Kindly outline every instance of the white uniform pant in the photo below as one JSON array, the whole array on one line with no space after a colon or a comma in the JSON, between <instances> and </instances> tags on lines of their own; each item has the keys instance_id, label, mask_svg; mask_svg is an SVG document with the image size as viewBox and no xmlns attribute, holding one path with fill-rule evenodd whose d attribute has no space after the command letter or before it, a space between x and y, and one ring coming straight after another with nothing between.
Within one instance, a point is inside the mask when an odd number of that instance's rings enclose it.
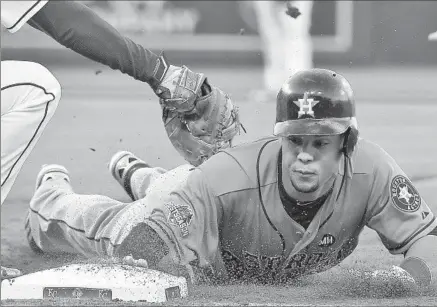
<instances>
[{"instance_id":1,"label":"white uniform pant","mask_svg":"<svg viewBox=\"0 0 437 307\"><path fill-rule=\"evenodd\" d=\"M312 42L310 33L311 17L313 2L308 0L298 1L293 1L293 5L298 8L302 14L295 19L286 14L286 6L284 2L279 2L278 1L253 1L258 23L258 31L263 42L264 62L264 83L267 90L277 92L285 81L293 74L298 71L312 68L313 64L313 57Z\"/></svg>"},{"instance_id":2,"label":"white uniform pant","mask_svg":"<svg viewBox=\"0 0 437 307\"><path fill-rule=\"evenodd\" d=\"M55 111L61 97L61 86L57 80L48 69L37 63L22 61L1 61L1 202L2 205L9 192L21 168L39 139L42 133Z\"/></svg>"}]
</instances>

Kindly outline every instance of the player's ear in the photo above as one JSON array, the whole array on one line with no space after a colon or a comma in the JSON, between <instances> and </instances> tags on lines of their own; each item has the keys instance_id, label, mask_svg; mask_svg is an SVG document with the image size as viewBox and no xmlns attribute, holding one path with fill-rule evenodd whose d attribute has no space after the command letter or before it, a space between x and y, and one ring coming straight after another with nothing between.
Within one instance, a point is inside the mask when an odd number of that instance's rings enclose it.
<instances>
[{"instance_id":1,"label":"player's ear","mask_svg":"<svg viewBox=\"0 0 437 307\"><path fill-rule=\"evenodd\" d=\"M349 128L346 132L339 135L340 139L340 143L339 141L340 147L339 154L342 155L347 155L348 153L348 146Z\"/></svg>"}]
</instances>

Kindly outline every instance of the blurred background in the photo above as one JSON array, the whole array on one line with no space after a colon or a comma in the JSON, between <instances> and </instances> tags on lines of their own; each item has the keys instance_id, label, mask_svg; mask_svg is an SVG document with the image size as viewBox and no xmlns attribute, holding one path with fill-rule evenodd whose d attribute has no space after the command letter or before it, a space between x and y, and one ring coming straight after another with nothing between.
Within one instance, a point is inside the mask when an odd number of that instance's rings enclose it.
<instances>
[{"instance_id":1,"label":"blurred background","mask_svg":"<svg viewBox=\"0 0 437 307\"><path fill-rule=\"evenodd\" d=\"M172 60L181 61L189 65L202 62L221 64L242 65L261 65L263 60L261 55L262 45L258 33L256 17L252 1L82 1L122 32L147 48L158 51L165 49ZM314 48L314 66L322 66L326 64L351 65L411 64L437 64L437 41L431 42L427 40L428 33L437 31L437 1L315 1L311 14L311 26L310 31ZM2 58L32 59L46 64L59 61L88 62L79 56L60 46L55 42L27 26L14 35L2 31Z\"/></svg>"}]
</instances>

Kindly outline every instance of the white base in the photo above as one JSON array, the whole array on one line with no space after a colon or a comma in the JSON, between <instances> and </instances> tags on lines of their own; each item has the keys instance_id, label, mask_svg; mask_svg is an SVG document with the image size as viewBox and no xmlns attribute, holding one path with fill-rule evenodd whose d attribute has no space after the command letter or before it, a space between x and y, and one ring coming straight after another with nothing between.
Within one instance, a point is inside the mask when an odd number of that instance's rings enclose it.
<instances>
[{"instance_id":1,"label":"white base","mask_svg":"<svg viewBox=\"0 0 437 307\"><path fill-rule=\"evenodd\" d=\"M73 264L58 268L40 271L12 279L1 281L1 299L12 299L16 300L25 299L53 299L60 298L108 300L141 301L157 303L167 301L173 298L186 297L188 293L187 282L184 277L178 277L158 271L145 268L119 264Z\"/></svg>"},{"instance_id":2,"label":"white base","mask_svg":"<svg viewBox=\"0 0 437 307\"><path fill-rule=\"evenodd\" d=\"M428 40L433 41L433 40L437 40L437 30L436 32L430 33L428 37Z\"/></svg>"}]
</instances>

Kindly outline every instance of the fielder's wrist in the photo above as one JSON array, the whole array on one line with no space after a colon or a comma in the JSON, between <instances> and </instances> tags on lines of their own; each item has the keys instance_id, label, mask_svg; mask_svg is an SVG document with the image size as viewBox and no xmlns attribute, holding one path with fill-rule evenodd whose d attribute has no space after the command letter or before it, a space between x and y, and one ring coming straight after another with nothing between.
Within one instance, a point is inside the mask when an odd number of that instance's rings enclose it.
<instances>
[{"instance_id":1,"label":"fielder's wrist","mask_svg":"<svg viewBox=\"0 0 437 307\"><path fill-rule=\"evenodd\" d=\"M166 58L163 52L161 54L158 58L155 64L152 76L149 83L152 88L152 89L156 90L158 86L163 80L167 72L171 65Z\"/></svg>"}]
</instances>

